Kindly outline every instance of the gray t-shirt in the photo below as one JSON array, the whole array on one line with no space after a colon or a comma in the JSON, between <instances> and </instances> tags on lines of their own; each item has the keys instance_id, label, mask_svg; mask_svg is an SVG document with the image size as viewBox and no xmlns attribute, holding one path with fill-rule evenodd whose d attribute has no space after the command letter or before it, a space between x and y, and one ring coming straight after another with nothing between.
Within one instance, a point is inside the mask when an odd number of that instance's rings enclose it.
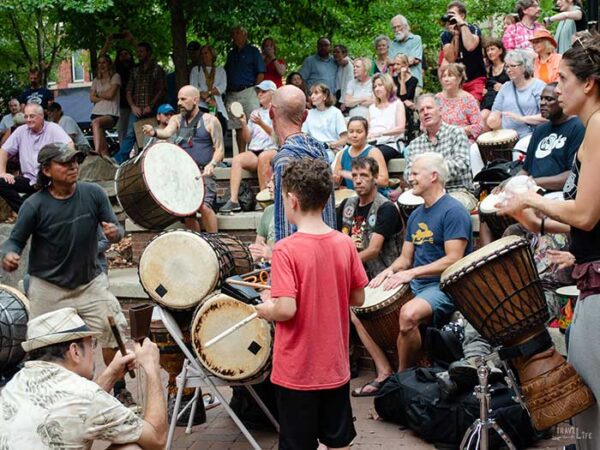
<instances>
[{"instance_id":1,"label":"gray t-shirt","mask_svg":"<svg viewBox=\"0 0 600 450\"><path fill-rule=\"evenodd\" d=\"M74 119L69 116L65 116L63 115L59 121L59 124L64 130L73 140L76 145L80 146L89 147L89 144L86 138L81 129L75 121Z\"/></svg>"},{"instance_id":2,"label":"gray t-shirt","mask_svg":"<svg viewBox=\"0 0 600 450\"><path fill-rule=\"evenodd\" d=\"M71 289L88 283L102 272L98 262L98 228L102 221L118 224L120 237L123 237L123 232L111 207L108 197L98 185L79 181L74 194L66 199L56 199L46 190L36 193L26 200L20 209L17 221L8 240L1 247L2 256L9 252L21 253L29 237L32 236L28 273L49 282L65 288Z\"/></svg>"}]
</instances>

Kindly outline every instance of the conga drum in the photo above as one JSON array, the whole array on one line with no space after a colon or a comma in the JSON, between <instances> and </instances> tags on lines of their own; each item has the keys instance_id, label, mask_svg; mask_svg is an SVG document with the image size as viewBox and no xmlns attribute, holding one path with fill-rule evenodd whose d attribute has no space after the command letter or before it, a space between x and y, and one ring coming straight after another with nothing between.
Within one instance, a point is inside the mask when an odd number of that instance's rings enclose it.
<instances>
[{"instance_id":1,"label":"conga drum","mask_svg":"<svg viewBox=\"0 0 600 450\"><path fill-rule=\"evenodd\" d=\"M369 334L380 347L385 350L396 350L396 343L400 332L399 325L399 316L401 307L414 297L409 284L404 284L396 288L385 291L382 284L377 288L365 287L365 303L360 307L354 307L353 310Z\"/></svg>"},{"instance_id":2,"label":"conga drum","mask_svg":"<svg viewBox=\"0 0 600 450\"><path fill-rule=\"evenodd\" d=\"M115 186L118 201L130 219L138 225L151 230L161 230L176 221L178 217L186 217L195 214L202 205L204 194L204 186L200 170L190 155L176 145L164 142L155 144L144 151L136 157L122 164L117 171L115 177Z\"/></svg>"},{"instance_id":3,"label":"conga drum","mask_svg":"<svg viewBox=\"0 0 600 450\"><path fill-rule=\"evenodd\" d=\"M512 217L506 215L502 216L497 214L498 209L494 206L503 199L497 194L490 194L479 204L479 214L481 222L487 224L494 238L495 239L499 239L510 225L517 223Z\"/></svg>"},{"instance_id":4,"label":"conga drum","mask_svg":"<svg viewBox=\"0 0 600 450\"><path fill-rule=\"evenodd\" d=\"M506 236L474 252L447 268L441 276L441 287L454 301L457 308L481 335L495 347L502 346L501 354L508 350L517 356L508 357L510 363L517 371L522 394L536 429L544 430L572 417L595 403L593 394L573 368L552 346L549 335L544 343L540 344L547 332L544 325L549 320L549 313L541 284L529 246L526 240L516 236ZM526 348L523 343L536 347L535 352ZM533 353L523 357L524 352Z\"/></svg>"},{"instance_id":5,"label":"conga drum","mask_svg":"<svg viewBox=\"0 0 600 450\"><path fill-rule=\"evenodd\" d=\"M260 206L264 209L268 206L274 203L274 199L273 195L270 190L267 188L257 193L256 198L256 200Z\"/></svg>"},{"instance_id":6,"label":"conga drum","mask_svg":"<svg viewBox=\"0 0 600 450\"><path fill-rule=\"evenodd\" d=\"M29 317L29 300L18 290L6 285L0 285L0 374L12 372L22 360L25 354L23 349L20 344L26 340L27 324Z\"/></svg>"},{"instance_id":7,"label":"conga drum","mask_svg":"<svg viewBox=\"0 0 600 450\"><path fill-rule=\"evenodd\" d=\"M413 194L413 189L410 189L403 192L398 198L397 202L399 207L400 213L406 227L411 213L419 207L419 206L424 204L424 199L421 197Z\"/></svg>"},{"instance_id":8,"label":"conga drum","mask_svg":"<svg viewBox=\"0 0 600 450\"><path fill-rule=\"evenodd\" d=\"M264 319L256 318L206 349L205 344L210 340L254 313L254 307L221 293L217 293L205 300L198 308L194 314L191 331L193 347L202 365L211 373L217 377L227 381L236 382L247 382L258 380L270 371L273 340L273 326Z\"/></svg>"},{"instance_id":9,"label":"conga drum","mask_svg":"<svg viewBox=\"0 0 600 450\"><path fill-rule=\"evenodd\" d=\"M483 133L477 138L477 142L483 162L486 163L498 159L512 161L512 152L514 147L519 140L517 132L511 129L501 129Z\"/></svg>"},{"instance_id":10,"label":"conga drum","mask_svg":"<svg viewBox=\"0 0 600 450\"><path fill-rule=\"evenodd\" d=\"M138 268L138 272L141 284L152 300L169 309L176 310L192 310L209 294L219 287L222 281L235 273L234 260L224 244L215 237L206 233L198 233L187 230L170 230L160 234L151 240L142 253Z\"/></svg>"},{"instance_id":11,"label":"conga drum","mask_svg":"<svg viewBox=\"0 0 600 450\"><path fill-rule=\"evenodd\" d=\"M342 189L337 189L334 191L335 203L335 208L339 208L344 200L350 198L357 196L356 192L354 190L345 188L340 188Z\"/></svg>"}]
</instances>

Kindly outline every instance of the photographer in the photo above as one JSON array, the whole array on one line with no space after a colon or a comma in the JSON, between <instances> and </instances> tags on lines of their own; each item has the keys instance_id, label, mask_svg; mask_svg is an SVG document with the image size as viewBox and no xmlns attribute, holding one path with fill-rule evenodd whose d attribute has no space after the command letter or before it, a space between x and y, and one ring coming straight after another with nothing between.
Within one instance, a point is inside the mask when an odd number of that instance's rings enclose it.
<instances>
[{"instance_id":1,"label":"photographer","mask_svg":"<svg viewBox=\"0 0 600 450\"><path fill-rule=\"evenodd\" d=\"M464 64L466 68L466 81L463 86L463 89L471 94L480 102L483 97L483 91L485 87L486 73L481 42L481 30L476 26L465 22L467 11L465 5L459 1L454 1L448 5L446 14L440 19L447 25L447 31L443 32L441 37L444 59L441 66L454 62Z\"/></svg>"}]
</instances>

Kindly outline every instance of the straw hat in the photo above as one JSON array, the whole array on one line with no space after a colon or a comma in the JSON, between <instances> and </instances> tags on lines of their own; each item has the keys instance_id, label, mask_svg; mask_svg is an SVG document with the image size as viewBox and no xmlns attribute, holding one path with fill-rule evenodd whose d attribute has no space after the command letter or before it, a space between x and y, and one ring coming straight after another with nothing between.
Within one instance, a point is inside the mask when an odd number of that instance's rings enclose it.
<instances>
[{"instance_id":1,"label":"straw hat","mask_svg":"<svg viewBox=\"0 0 600 450\"><path fill-rule=\"evenodd\" d=\"M557 42L549 31L545 29L539 29L534 32L534 34L529 39L529 41L533 41L538 40L545 39L549 40L552 45L556 48L557 48Z\"/></svg>"},{"instance_id":2,"label":"straw hat","mask_svg":"<svg viewBox=\"0 0 600 450\"><path fill-rule=\"evenodd\" d=\"M23 349L27 352L55 344L79 339L90 336L96 336L102 333L90 331L90 329L79 316L74 308L68 308L64 308L41 315L29 321L27 328L27 340L21 343Z\"/></svg>"}]
</instances>

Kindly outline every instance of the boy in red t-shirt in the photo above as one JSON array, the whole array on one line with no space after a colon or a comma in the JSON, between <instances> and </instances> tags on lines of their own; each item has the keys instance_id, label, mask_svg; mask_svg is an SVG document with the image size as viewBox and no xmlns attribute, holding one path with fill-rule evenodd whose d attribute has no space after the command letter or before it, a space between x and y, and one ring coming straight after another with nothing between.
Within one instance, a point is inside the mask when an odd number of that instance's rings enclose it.
<instances>
[{"instance_id":1,"label":"boy in red t-shirt","mask_svg":"<svg viewBox=\"0 0 600 450\"><path fill-rule=\"evenodd\" d=\"M305 158L291 162L286 168L282 178L285 213L289 221L297 226L298 231L277 243L273 251L271 273L271 298L257 306L258 315L264 319L276 321L271 381L276 385L280 425L279 449L316 450L319 441L330 448L347 448L356 435L353 423L349 392L349 306L361 306L364 300L364 288L369 281L351 238L327 226L322 219L322 212L333 188L330 168L324 161Z\"/></svg>"}]
</instances>

